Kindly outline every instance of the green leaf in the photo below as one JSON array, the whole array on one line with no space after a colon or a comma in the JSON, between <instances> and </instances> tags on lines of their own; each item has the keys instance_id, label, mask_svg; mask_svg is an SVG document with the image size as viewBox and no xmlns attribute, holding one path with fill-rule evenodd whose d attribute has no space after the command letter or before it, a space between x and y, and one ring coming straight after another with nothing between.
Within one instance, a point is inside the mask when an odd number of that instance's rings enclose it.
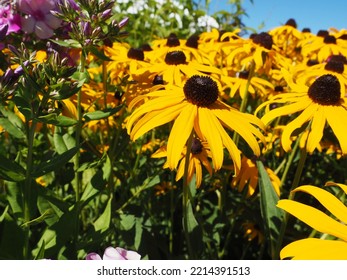
<instances>
[{"instance_id":1,"label":"green leaf","mask_svg":"<svg viewBox=\"0 0 347 280\"><path fill-rule=\"evenodd\" d=\"M80 89L79 84L76 86L71 86L70 84L66 83L62 84L58 84L50 86L51 91L50 98L54 100L62 100L67 99L76 94Z\"/></svg>"},{"instance_id":2,"label":"green leaf","mask_svg":"<svg viewBox=\"0 0 347 280\"><path fill-rule=\"evenodd\" d=\"M96 232L98 231L103 232L107 230L109 228L111 220L111 205L112 199L110 198L107 203L106 207L104 211L99 217L93 224L94 228Z\"/></svg>"},{"instance_id":3,"label":"green leaf","mask_svg":"<svg viewBox=\"0 0 347 280\"><path fill-rule=\"evenodd\" d=\"M77 152L77 147L74 147L61 154L56 156L51 159L41 163L39 165L34 168L34 173L33 171L32 175L34 178L39 177L43 175L56 170L60 168L68 162Z\"/></svg>"},{"instance_id":4,"label":"green leaf","mask_svg":"<svg viewBox=\"0 0 347 280\"><path fill-rule=\"evenodd\" d=\"M26 136L24 131L25 131L23 122L22 121L19 117L18 115L11 111L6 109L2 106L0 106L0 108L1 114L5 117L0 117L0 126L4 128L9 134L18 139L22 139Z\"/></svg>"},{"instance_id":5,"label":"green leaf","mask_svg":"<svg viewBox=\"0 0 347 280\"><path fill-rule=\"evenodd\" d=\"M72 126L76 124L77 124L77 120L65 116L59 115L56 114L56 113L52 113L50 114L38 117L37 120L37 121L48 124L65 127Z\"/></svg>"},{"instance_id":6,"label":"green leaf","mask_svg":"<svg viewBox=\"0 0 347 280\"><path fill-rule=\"evenodd\" d=\"M267 240L269 243L270 254L274 260L276 257L276 248L279 236L281 224L283 220L284 213L282 209L281 209L276 206L279 199L275 191L268 174L265 169L264 165L261 161L257 160L257 166L259 173L260 202L261 213L265 226L265 231Z\"/></svg>"},{"instance_id":7,"label":"green leaf","mask_svg":"<svg viewBox=\"0 0 347 280\"><path fill-rule=\"evenodd\" d=\"M1 214L0 219L0 223L4 220L9 208L9 206L8 204L5 208L3 213Z\"/></svg>"},{"instance_id":8,"label":"green leaf","mask_svg":"<svg viewBox=\"0 0 347 280\"><path fill-rule=\"evenodd\" d=\"M45 247L45 242L44 240L40 243L42 243L34 259L35 260L44 259Z\"/></svg>"},{"instance_id":9,"label":"green leaf","mask_svg":"<svg viewBox=\"0 0 347 280\"><path fill-rule=\"evenodd\" d=\"M59 153L57 154L61 154L67 151L68 149L65 142L63 138L62 129L61 127L57 126L55 126L54 130L53 139L53 143L54 141L55 150Z\"/></svg>"},{"instance_id":10,"label":"green leaf","mask_svg":"<svg viewBox=\"0 0 347 280\"><path fill-rule=\"evenodd\" d=\"M29 101L24 97L17 94L13 98L13 100L16 105L18 109L24 116L26 120L30 120L33 118L32 111Z\"/></svg>"},{"instance_id":11,"label":"green leaf","mask_svg":"<svg viewBox=\"0 0 347 280\"><path fill-rule=\"evenodd\" d=\"M87 49L93 54L100 59L104 61L112 61L112 59L111 59L105 55L103 51L100 50L94 46L92 46Z\"/></svg>"},{"instance_id":12,"label":"green leaf","mask_svg":"<svg viewBox=\"0 0 347 280\"><path fill-rule=\"evenodd\" d=\"M64 40L53 40L51 41L61 46L71 48L82 48L81 44L77 41L72 39L68 39Z\"/></svg>"},{"instance_id":13,"label":"green leaf","mask_svg":"<svg viewBox=\"0 0 347 280\"><path fill-rule=\"evenodd\" d=\"M49 209L47 209L42 215L36 218L24 223L20 226L25 227L26 227L38 224L43 222L47 219L53 216L54 214L53 210Z\"/></svg>"},{"instance_id":14,"label":"green leaf","mask_svg":"<svg viewBox=\"0 0 347 280\"><path fill-rule=\"evenodd\" d=\"M104 119L111 116L119 111L122 107L122 105L121 105L114 108L109 108L92 112L87 113L83 115L86 121L97 120Z\"/></svg>"},{"instance_id":15,"label":"green leaf","mask_svg":"<svg viewBox=\"0 0 347 280\"><path fill-rule=\"evenodd\" d=\"M20 165L16 162L8 159L0 154L0 178L5 179L3 180L18 182L25 180L26 176L25 175L25 169Z\"/></svg>"}]
</instances>

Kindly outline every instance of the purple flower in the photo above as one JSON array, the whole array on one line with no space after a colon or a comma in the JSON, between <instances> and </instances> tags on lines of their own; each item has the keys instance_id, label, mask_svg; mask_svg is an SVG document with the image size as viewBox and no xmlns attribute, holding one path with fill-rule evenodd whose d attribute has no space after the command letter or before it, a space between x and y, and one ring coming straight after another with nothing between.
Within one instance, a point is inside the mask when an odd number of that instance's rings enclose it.
<instances>
[{"instance_id":1,"label":"purple flower","mask_svg":"<svg viewBox=\"0 0 347 280\"><path fill-rule=\"evenodd\" d=\"M118 247L114 248L113 247L109 247L105 249L102 259L97 253L90 253L86 256L86 260L139 260L141 259L141 255L134 251L126 250L122 248Z\"/></svg>"},{"instance_id":2,"label":"purple flower","mask_svg":"<svg viewBox=\"0 0 347 280\"><path fill-rule=\"evenodd\" d=\"M12 8L10 4L6 4L8 5L0 6L0 26L8 24L7 34L11 33L12 32L16 32L20 30L21 28L21 22L20 17L18 14L14 14Z\"/></svg>"},{"instance_id":3,"label":"purple flower","mask_svg":"<svg viewBox=\"0 0 347 280\"><path fill-rule=\"evenodd\" d=\"M52 37L54 33L53 30L61 26L61 20L51 14L51 10L57 10L56 2L53 0L34 0L36 1L28 0L19 0L19 10L27 15L21 18L22 30L27 33L35 33L38 38L42 39L46 39Z\"/></svg>"}]
</instances>

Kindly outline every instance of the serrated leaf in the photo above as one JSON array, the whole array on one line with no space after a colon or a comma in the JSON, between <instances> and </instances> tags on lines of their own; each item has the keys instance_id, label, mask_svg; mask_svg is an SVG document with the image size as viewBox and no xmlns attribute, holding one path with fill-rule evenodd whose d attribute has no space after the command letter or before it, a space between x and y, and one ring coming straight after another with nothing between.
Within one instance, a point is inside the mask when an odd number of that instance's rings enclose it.
<instances>
[{"instance_id":1,"label":"serrated leaf","mask_svg":"<svg viewBox=\"0 0 347 280\"><path fill-rule=\"evenodd\" d=\"M65 127L72 126L77 124L77 120L75 119L60 115L55 114L57 113L52 113L47 115L38 117L37 120L38 121L44 123L53 125L58 126Z\"/></svg>"},{"instance_id":2,"label":"serrated leaf","mask_svg":"<svg viewBox=\"0 0 347 280\"><path fill-rule=\"evenodd\" d=\"M93 224L95 231L98 232L98 231L103 232L109 228L111 220L111 205L112 199L110 198L107 203L106 207L104 211L99 217Z\"/></svg>"},{"instance_id":3,"label":"serrated leaf","mask_svg":"<svg viewBox=\"0 0 347 280\"><path fill-rule=\"evenodd\" d=\"M119 111L122 107L122 105L121 105L114 108L110 108L103 110L99 110L92 112L87 113L83 115L86 121L97 120L104 119L113 115Z\"/></svg>"},{"instance_id":4,"label":"serrated leaf","mask_svg":"<svg viewBox=\"0 0 347 280\"><path fill-rule=\"evenodd\" d=\"M6 180L15 182L19 182L25 180L26 176L25 175L25 169L20 165L16 162L8 159L0 154L0 178Z\"/></svg>"},{"instance_id":5,"label":"serrated leaf","mask_svg":"<svg viewBox=\"0 0 347 280\"><path fill-rule=\"evenodd\" d=\"M277 195L269 177L262 162L258 160L257 163L256 161L259 174L260 201L261 214L264 222L265 228L266 237L269 244L270 253L273 259L275 259L276 253L276 247L278 240L280 231L280 227L283 220L284 214L283 210L276 206L279 199L278 195Z\"/></svg>"},{"instance_id":6,"label":"serrated leaf","mask_svg":"<svg viewBox=\"0 0 347 280\"><path fill-rule=\"evenodd\" d=\"M65 152L39 164L39 165L34 168L34 172L32 173L32 177L36 178L48 173L56 170L60 168L68 162L77 152L77 147L75 147L70 149Z\"/></svg>"}]
</instances>

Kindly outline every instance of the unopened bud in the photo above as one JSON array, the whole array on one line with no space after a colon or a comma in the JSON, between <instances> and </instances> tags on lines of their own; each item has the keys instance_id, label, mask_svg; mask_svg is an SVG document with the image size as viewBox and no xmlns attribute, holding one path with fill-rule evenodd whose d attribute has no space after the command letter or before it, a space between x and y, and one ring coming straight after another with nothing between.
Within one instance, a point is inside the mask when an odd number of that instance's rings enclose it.
<instances>
[{"instance_id":1,"label":"unopened bud","mask_svg":"<svg viewBox=\"0 0 347 280\"><path fill-rule=\"evenodd\" d=\"M8 30L8 25L6 24L2 25L0 27L0 41L3 41L4 40Z\"/></svg>"}]
</instances>

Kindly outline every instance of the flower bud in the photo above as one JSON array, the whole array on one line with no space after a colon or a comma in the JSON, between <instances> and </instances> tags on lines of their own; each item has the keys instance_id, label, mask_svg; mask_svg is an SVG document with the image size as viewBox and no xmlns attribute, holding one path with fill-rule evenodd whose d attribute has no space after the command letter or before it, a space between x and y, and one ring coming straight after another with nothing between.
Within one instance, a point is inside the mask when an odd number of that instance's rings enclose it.
<instances>
[{"instance_id":1,"label":"flower bud","mask_svg":"<svg viewBox=\"0 0 347 280\"><path fill-rule=\"evenodd\" d=\"M0 41L3 41L4 40L8 30L8 25L6 24L2 25L0 27Z\"/></svg>"}]
</instances>

